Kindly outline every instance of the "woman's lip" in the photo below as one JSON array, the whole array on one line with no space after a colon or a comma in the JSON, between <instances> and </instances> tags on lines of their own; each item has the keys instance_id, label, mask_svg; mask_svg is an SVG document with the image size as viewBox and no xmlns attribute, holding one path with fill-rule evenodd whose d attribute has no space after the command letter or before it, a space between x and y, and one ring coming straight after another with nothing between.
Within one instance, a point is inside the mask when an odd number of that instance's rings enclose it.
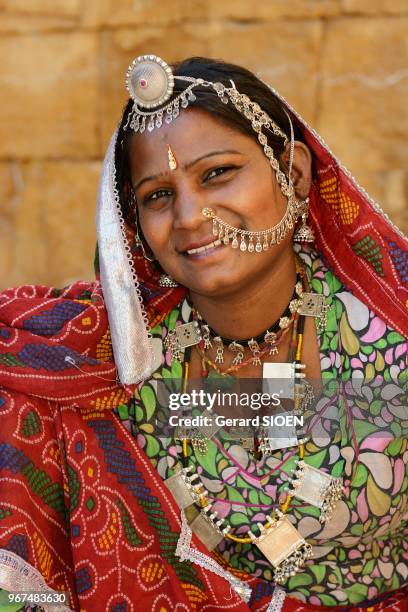
<instances>
[{"instance_id":1,"label":"woman's lip","mask_svg":"<svg viewBox=\"0 0 408 612\"><path fill-rule=\"evenodd\" d=\"M216 239L202 246L186 250L188 256L189 256L210 250L219 246L223 243L220 239Z\"/></svg>"},{"instance_id":2,"label":"woman's lip","mask_svg":"<svg viewBox=\"0 0 408 612\"><path fill-rule=\"evenodd\" d=\"M199 244L189 245L188 249L184 249L182 253L189 256L215 248L217 248L223 244L225 244L225 238L215 238L211 241L203 242ZM232 238L228 235L228 239Z\"/></svg>"},{"instance_id":3,"label":"woman's lip","mask_svg":"<svg viewBox=\"0 0 408 612\"><path fill-rule=\"evenodd\" d=\"M221 240L217 240L213 246L207 248L198 250L198 252L188 253L186 252L182 254L189 260L199 260L204 259L212 255L226 246ZM209 243L212 244L214 243Z\"/></svg>"},{"instance_id":4,"label":"woman's lip","mask_svg":"<svg viewBox=\"0 0 408 612\"><path fill-rule=\"evenodd\" d=\"M206 246L212 243L212 242L217 239L213 236L208 236L202 240L191 243L182 248L178 249L180 253L185 253L190 250L200 248L204 246Z\"/></svg>"}]
</instances>

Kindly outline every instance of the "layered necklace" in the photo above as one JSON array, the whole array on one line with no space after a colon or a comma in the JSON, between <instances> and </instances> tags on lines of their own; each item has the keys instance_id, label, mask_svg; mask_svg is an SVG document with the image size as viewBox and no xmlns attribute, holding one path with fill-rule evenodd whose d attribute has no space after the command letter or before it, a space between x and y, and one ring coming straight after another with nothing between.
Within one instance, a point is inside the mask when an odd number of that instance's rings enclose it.
<instances>
[{"instance_id":1,"label":"layered necklace","mask_svg":"<svg viewBox=\"0 0 408 612\"><path fill-rule=\"evenodd\" d=\"M324 330L326 323L328 306L323 295L305 291L306 277L302 264L297 260L297 271L296 280L292 296L285 310L272 326L257 336L246 340L237 340L225 338L216 332L203 318L197 309L190 304L192 311L192 321L177 326L168 332L165 342L165 346L170 352L173 359L180 360L183 352L189 347L198 345L201 351L206 351L214 346L216 350L215 365L215 370L221 371L219 366L224 363L226 350L234 355L230 372L235 371L248 363L255 365L261 365L261 357L267 355L277 355L280 343L286 331L294 321L296 315L310 316L315 318L318 331ZM246 348L251 352L250 359L245 362L244 355Z\"/></svg>"},{"instance_id":2,"label":"layered necklace","mask_svg":"<svg viewBox=\"0 0 408 612\"><path fill-rule=\"evenodd\" d=\"M220 518L213 506L213 502L208 499L208 492L205 488L200 476L189 462L189 448L191 440L186 432L182 438L182 447L181 461L176 470L165 482L185 516L191 529L209 550L213 550L225 538L241 544L251 544L256 546L273 567L275 584L282 585L290 577L301 571L306 561L313 556L312 546L304 539L288 518L288 512L294 498L312 504L320 509L319 519L321 523L329 520L337 502L343 494L342 478L336 478L308 464L305 460L305 447L306 439L299 439L298 444L298 457L293 475L288 481L288 488L286 498L279 507L272 510L264 524L257 523L258 535L249 530L247 536L236 536L224 518ZM301 359L303 327L300 323L296 351L296 361ZM186 361L184 369L184 389L187 389L189 365Z\"/></svg>"},{"instance_id":3,"label":"layered necklace","mask_svg":"<svg viewBox=\"0 0 408 612\"><path fill-rule=\"evenodd\" d=\"M255 545L272 566L276 584L284 584L290 576L294 576L313 555L312 547L300 534L288 517L288 512L294 498L310 504L320 509L320 523L329 520L336 504L343 494L342 480L308 464L305 458L305 438L294 440L292 445L298 447L296 465L293 475L289 480L286 498L279 507L272 510L264 524L257 523L257 536L250 529L247 536L235 536L224 518L219 518L200 476L189 462L192 437L186 430L181 434L182 448L181 460L175 471L165 482L180 508L190 528L206 546L208 550L213 550L225 538L238 543ZM305 316L315 316L320 328L325 322L327 308L323 296L305 292L305 275L298 269L294 290L290 301L282 315L270 328L255 338L239 341L221 337L204 320L196 309L192 309L193 320L188 324L178 326L168 334L166 345L176 355L192 346L197 346L201 357L203 376L207 376L209 367L224 377L247 364L262 365L261 358L266 355L275 355L285 333L292 326L292 338L289 351L289 363L263 363L263 378L286 370L291 376L293 406L295 411L300 411L305 397L304 389L305 367L302 363L303 339ZM282 446L271 445L271 437L267 432L250 451L263 455L269 455ZM234 355L231 367L221 371L220 365L224 363L225 349ZM184 358L184 390L187 390L189 371L189 359ZM216 350L216 357L213 362L206 353L213 346ZM251 356L246 360L244 353L248 348ZM199 452L207 452L204 444Z\"/></svg>"}]
</instances>

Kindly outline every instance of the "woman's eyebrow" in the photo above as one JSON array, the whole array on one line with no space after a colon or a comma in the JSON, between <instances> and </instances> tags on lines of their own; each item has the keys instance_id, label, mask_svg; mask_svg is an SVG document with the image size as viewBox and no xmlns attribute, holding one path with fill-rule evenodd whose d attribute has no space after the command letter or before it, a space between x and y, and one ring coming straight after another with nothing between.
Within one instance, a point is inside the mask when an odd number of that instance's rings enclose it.
<instances>
[{"instance_id":1,"label":"woman's eyebrow","mask_svg":"<svg viewBox=\"0 0 408 612\"><path fill-rule=\"evenodd\" d=\"M224 154L229 154L242 155L242 152L235 150L229 149L224 150L220 150L212 151L201 156L182 166L183 169L189 169L202 160L210 157L219 155ZM162 173L151 175L143 178L134 185L133 189L136 191L143 183L161 178L166 175Z\"/></svg>"}]
</instances>

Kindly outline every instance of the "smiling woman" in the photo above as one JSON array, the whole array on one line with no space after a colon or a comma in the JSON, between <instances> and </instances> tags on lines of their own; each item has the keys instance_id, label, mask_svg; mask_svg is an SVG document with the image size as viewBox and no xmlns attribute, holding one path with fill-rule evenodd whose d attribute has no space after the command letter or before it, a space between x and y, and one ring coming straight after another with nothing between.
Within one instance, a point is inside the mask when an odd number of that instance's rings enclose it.
<instances>
[{"instance_id":1,"label":"smiling woman","mask_svg":"<svg viewBox=\"0 0 408 612\"><path fill-rule=\"evenodd\" d=\"M164 610L182 608L186 610L406 610L407 401L403 391L406 382L408 303L406 239L366 195L318 137L277 94L244 68L204 58L192 58L171 67L157 56L138 57L128 69L127 84L130 97L106 155L100 185L97 219L100 277L95 283L77 283L62 290L31 286L6 291L0 298L0 588L50 596L66 591L66 605L75 610ZM198 427L168 427L173 416ZM216 397L210 408L194 399ZM185 398L175 413L171 397ZM278 401L259 405L260 396ZM248 427L259 416L260 427Z\"/></svg>"}]
</instances>

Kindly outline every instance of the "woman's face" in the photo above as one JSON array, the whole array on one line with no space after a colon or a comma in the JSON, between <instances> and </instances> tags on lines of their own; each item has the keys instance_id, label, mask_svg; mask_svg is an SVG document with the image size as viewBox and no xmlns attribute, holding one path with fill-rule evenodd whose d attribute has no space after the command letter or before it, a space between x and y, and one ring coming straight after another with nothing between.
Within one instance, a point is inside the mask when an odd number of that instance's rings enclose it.
<instances>
[{"instance_id":1,"label":"woman's face","mask_svg":"<svg viewBox=\"0 0 408 612\"><path fill-rule=\"evenodd\" d=\"M259 254L245 252L223 245L213 247L212 221L204 218L202 208L211 207L221 219L234 227L252 231L264 230L278 223L284 214L287 202L276 182L275 175L261 148L255 140L227 126L204 111L196 109L188 109L169 125L165 124L151 133L135 134L132 139L130 149L131 177L136 196L140 223L145 238L162 268L173 278L197 294L210 296L232 294L260 283L270 269L290 246L291 237ZM177 169L169 170L168 144L177 160ZM198 253L193 250L206 245L207 249Z\"/></svg>"}]
</instances>

